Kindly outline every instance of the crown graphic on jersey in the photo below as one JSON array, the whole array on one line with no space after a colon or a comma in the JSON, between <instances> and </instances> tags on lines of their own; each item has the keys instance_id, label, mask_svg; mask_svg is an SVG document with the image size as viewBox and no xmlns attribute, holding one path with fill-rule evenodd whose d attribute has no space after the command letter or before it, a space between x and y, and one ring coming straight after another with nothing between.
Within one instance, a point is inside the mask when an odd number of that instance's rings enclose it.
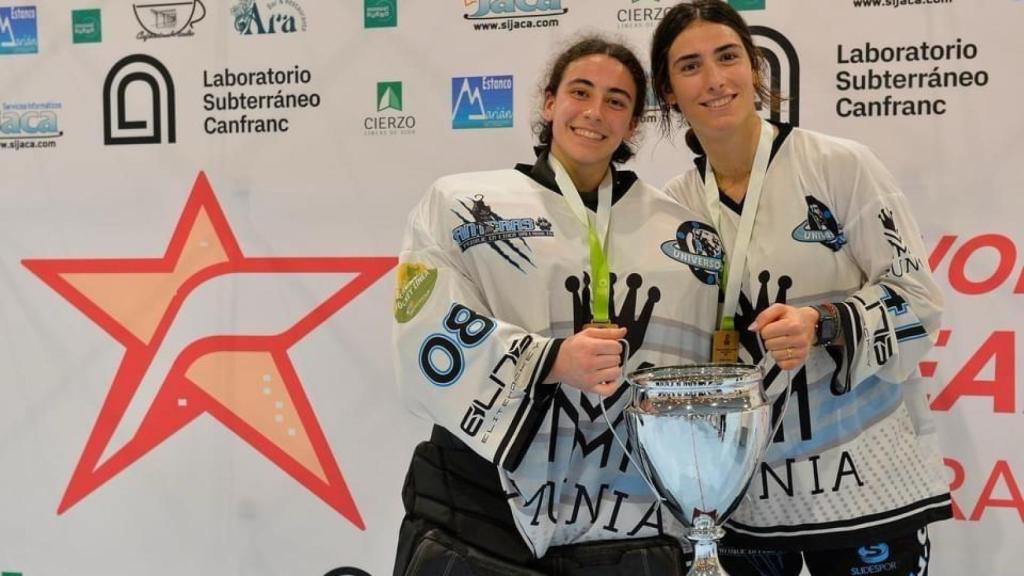
<instances>
[{"instance_id":1,"label":"crown graphic on jersey","mask_svg":"<svg viewBox=\"0 0 1024 576\"><path fill-rule=\"evenodd\" d=\"M895 251L895 258L905 257L909 252L909 248L904 241L898 229L892 216L893 212L883 207L879 212L878 217L882 224L885 231L883 233L887 241Z\"/></svg>"},{"instance_id":2,"label":"crown graphic on jersey","mask_svg":"<svg viewBox=\"0 0 1024 576\"><path fill-rule=\"evenodd\" d=\"M755 307L741 290L738 303L738 309L735 319L735 326L739 334L740 346L749 353L753 364L759 364L765 355L757 333L751 332L748 328L758 314L774 303L786 304L788 291L793 287L793 279L787 275L780 275L776 282L777 290L774 298L769 297L769 286L772 275L770 271L764 270L758 274L759 287ZM797 372L790 376L793 389L806 388L806 367L802 365ZM773 364L764 375L762 382L766 390L782 372L778 365ZM782 415L782 408L785 400L784 395L780 395L773 404L772 417L773 426ZM772 442L783 442L785 438L784 427L779 426ZM801 430L802 438L805 433Z\"/></svg>"},{"instance_id":3,"label":"crown graphic on jersey","mask_svg":"<svg viewBox=\"0 0 1024 576\"><path fill-rule=\"evenodd\" d=\"M885 229L899 235L895 222L892 216L892 211L884 208L879 212L878 217Z\"/></svg>"},{"instance_id":4,"label":"crown graphic on jersey","mask_svg":"<svg viewBox=\"0 0 1024 576\"><path fill-rule=\"evenodd\" d=\"M740 335L740 342L743 348L749 352L755 364L761 361L763 354L756 333L751 332L747 329L761 311L765 310L773 303L786 303L788 290L793 286L792 277L785 275L780 276L776 283L778 289L773 300L769 298L769 284L772 276L770 271L764 270L758 274L759 287L755 307L742 290L739 297L737 313L735 319L735 326ZM766 378L766 385L769 383Z\"/></svg>"},{"instance_id":5,"label":"crown graphic on jersey","mask_svg":"<svg viewBox=\"0 0 1024 576\"><path fill-rule=\"evenodd\" d=\"M609 304L610 302L609 318L612 323L627 329L626 339L630 347L630 357L641 348L656 304L660 299L660 290L655 286L648 287L647 298L639 312L637 314L638 293L643 284L642 275L632 272L626 278L627 292L619 309L615 310L615 291L618 279L616 274L610 274ZM565 281L565 287L573 296L573 333L581 331L584 325L592 321L590 281L589 273L583 272L581 282L578 276L569 276Z\"/></svg>"}]
</instances>

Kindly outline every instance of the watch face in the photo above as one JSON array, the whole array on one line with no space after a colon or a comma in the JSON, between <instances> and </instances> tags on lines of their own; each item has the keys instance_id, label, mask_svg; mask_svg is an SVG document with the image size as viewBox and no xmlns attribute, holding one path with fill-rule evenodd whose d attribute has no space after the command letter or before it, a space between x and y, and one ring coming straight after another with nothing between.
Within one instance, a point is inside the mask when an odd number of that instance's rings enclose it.
<instances>
[{"instance_id":1,"label":"watch face","mask_svg":"<svg viewBox=\"0 0 1024 576\"><path fill-rule=\"evenodd\" d=\"M837 330L836 329L837 325L835 319L831 315L823 319L820 325L820 332L819 339L826 342L829 342L835 338Z\"/></svg>"},{"instance_id":2,"label":"watch face","mask_svg":"<svg viewBox=\"0 0 1024 576\"><path fill-rule=\"evenodd\" d=\"M825 345L831 343L835 338L837 334L837 323L836 319L828 309L822 306L814 306L819 313L819 319L815 329L816 345Z\"/></svg>"}]
</instances>

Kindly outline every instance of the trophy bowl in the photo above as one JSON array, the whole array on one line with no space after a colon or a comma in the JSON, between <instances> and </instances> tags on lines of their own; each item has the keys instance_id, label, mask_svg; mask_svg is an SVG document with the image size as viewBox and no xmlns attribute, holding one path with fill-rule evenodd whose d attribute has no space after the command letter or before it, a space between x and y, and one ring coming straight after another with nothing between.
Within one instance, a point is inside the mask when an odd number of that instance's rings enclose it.
<instances>
[{"instance_id":1,"label":"trophy bowl","mask_svg":"<svg viewBox=\"0 0 1024 576\"><path fill-rule=\"evenodd\" d=\"M656 488L664 503L687 530L687 539L693 541L695 557L689 576L728 576L718 561L716 542L725 534L722 525L739 504L772 438L771 407L762 385L763 374L760 367L743 364L695 364L649 368L631 373L627 378L632 386L632 399L625 412L630 444L636 448L642 472Z\"/></svg>"}]
</instances>

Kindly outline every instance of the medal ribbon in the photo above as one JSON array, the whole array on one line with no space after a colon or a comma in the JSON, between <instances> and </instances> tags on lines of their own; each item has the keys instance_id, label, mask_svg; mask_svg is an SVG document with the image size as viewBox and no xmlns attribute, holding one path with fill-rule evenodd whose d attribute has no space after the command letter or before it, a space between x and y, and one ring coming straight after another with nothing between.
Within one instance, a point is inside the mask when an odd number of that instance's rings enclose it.
<instances>
[{"instance_id":1,"label":"medal ribbon","mask_svg":"<svg viewBox=\"0 0 1024 576\"><path fill-rule=\"evenodd\" d=\"M720 330L734 330L734 317L737 307L743 272L745 268L752 231L762 192L772 148L773 134L772 126L766 120L761 119L759 140L744 200L742 215L732 250L726 253L726 264L721 280L721 286L725 291L725 297L718 322ZM721 220L722 212L719 190L709 159L706 164L704 181L705 201L717 230L722 234Z\"/></svg>"},{"instance_id":2,"label":"medal ribbon","mask_svg":"<svg viewBox=\"0 0 1024 576\"><path fill-rule=\"evenodd\" d=\"M609 319L610 272L606 253L608 228L609 230L612 193L612 181L611 170L608 170L598 189L598 205L594 224L592 223L578 190L561 163L554 156L549 154L548 158L555 175L556 183L574 215L587 229L591 278L591 309L593 321L597 323L608 323Z\"/></svg>"}]
</instances>

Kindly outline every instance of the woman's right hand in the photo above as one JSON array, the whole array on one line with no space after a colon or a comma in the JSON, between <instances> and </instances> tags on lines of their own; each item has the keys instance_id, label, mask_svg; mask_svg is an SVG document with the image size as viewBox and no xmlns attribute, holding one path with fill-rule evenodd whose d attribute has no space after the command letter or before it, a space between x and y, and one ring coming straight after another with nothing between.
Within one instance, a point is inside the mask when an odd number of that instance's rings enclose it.
<instances>
[{"instance_id":1,"label":"woman's right hand","mask_svg":"<svg viewBox=\"0 0 1024 576\"><path fill-rule=\"evenodd\" d=\"M621 384L622 369L621 364L622 344L618 341L626 337L626 328L595 328L591 327L569 337L563 342L548 377L548 381L561 383L587 392L594 392L603 396L612 395Z\"/></svg>"}]
</instances>

